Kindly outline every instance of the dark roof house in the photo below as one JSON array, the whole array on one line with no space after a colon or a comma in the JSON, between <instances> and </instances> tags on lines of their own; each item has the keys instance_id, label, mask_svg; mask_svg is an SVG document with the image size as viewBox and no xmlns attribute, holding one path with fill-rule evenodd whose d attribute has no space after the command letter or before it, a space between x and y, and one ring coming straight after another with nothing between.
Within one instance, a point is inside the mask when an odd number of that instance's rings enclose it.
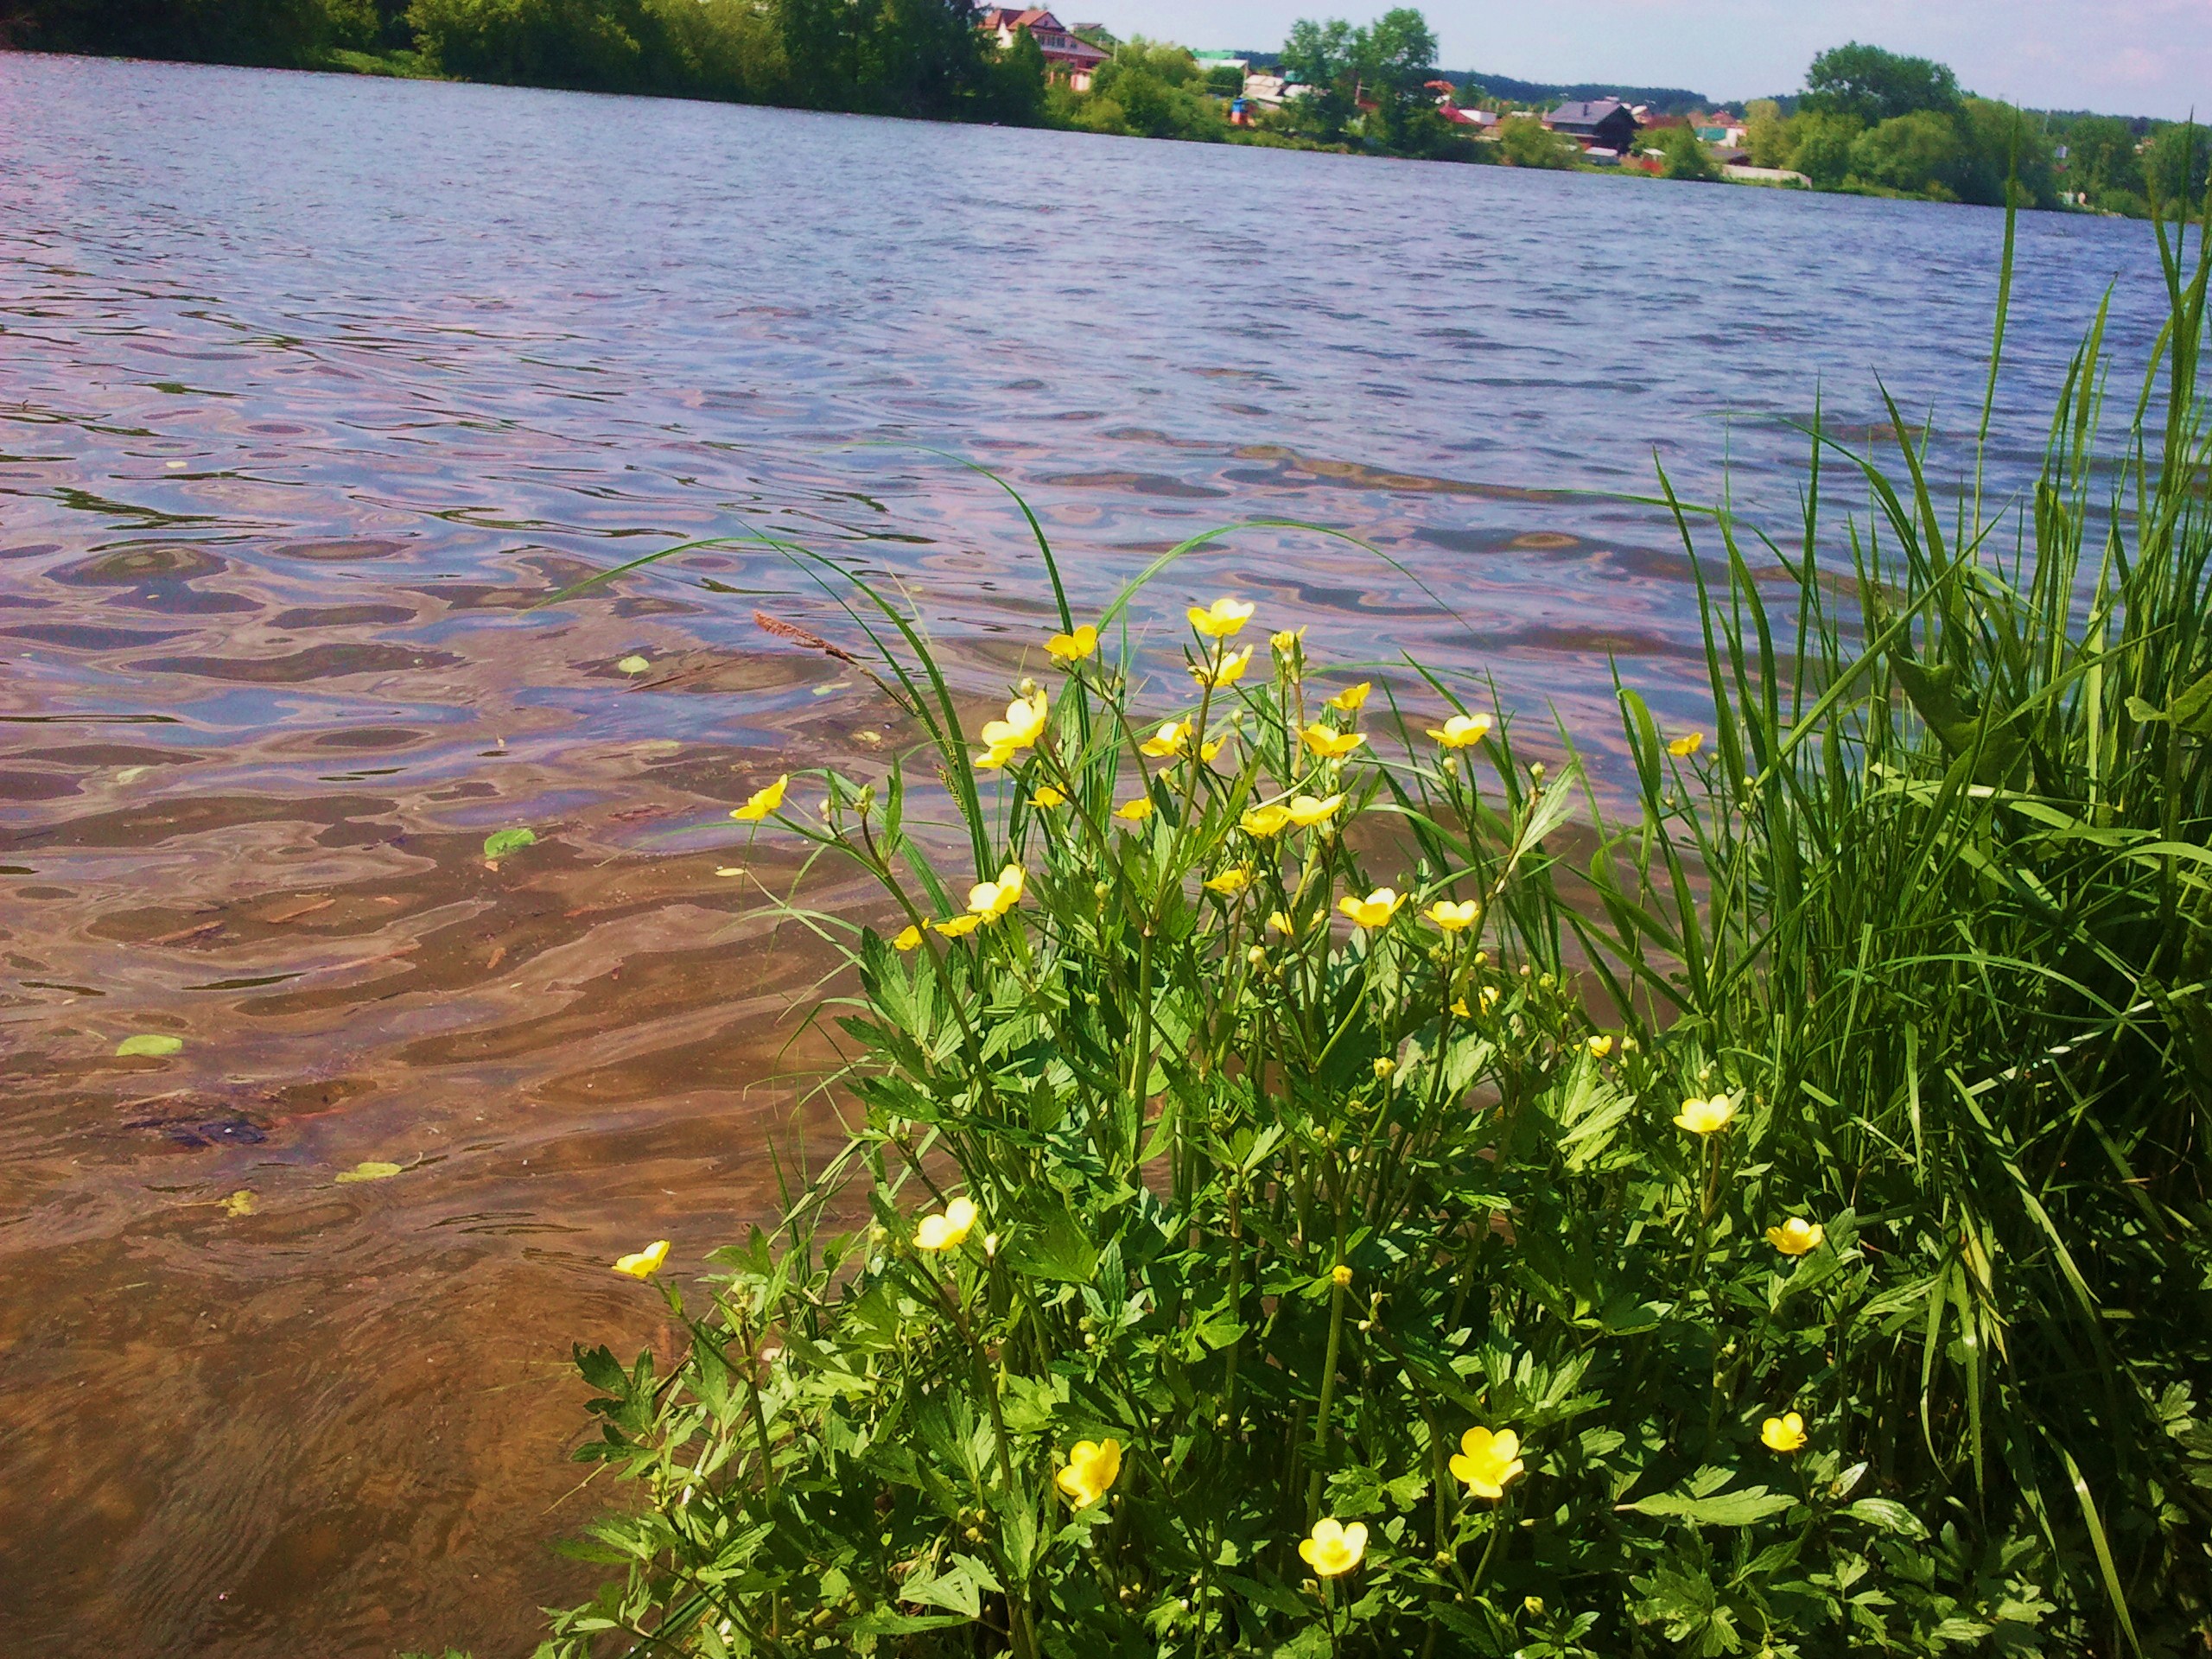
<instances>
[{"instance_id":1,"label":"dark roof house","mask_svg":"<svg viewBox=\"0 0 2212 1659\"><path fill-rule=\"evenodd\" d=\"M1543 118L1543 124L1552 130L1573 138L1586 144L1626 154L1641 124L1628 107L1616 99L1564 103Z\"/></svg>"}]
</instances>

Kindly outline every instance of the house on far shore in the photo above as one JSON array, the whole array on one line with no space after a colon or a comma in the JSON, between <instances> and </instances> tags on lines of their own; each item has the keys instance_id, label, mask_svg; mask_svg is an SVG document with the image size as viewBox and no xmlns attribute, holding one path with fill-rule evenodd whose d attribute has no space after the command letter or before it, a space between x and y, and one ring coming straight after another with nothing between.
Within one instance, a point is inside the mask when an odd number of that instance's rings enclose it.
<instances>
[{"instance_id":1,"label":"house on far shore","mask_svg":"<svg viewBox=\"0 0 2212 1659\"><path fill-rule=\"evenodd\" d=\"M1641 124L1630 109L1617 99L1565 103L1541 118L1545 128L1577 141L1587 150L1606 150L1616 156L1629 154Z\"/></svg>"},{"instance_id":2,"label":"house on far shore","mask_svg":"<svg viewBox=\"0 0 2212 1659\"><path fill-rule=\"evenodd\" d=\"M976 10L976 25L983 32L994 35L1001 49L1012 47L1019 32L1028 32L1036 41L1044 57L1048 77L1065 78L1074 92L1088 92L1095 72L1111 54L1084 40L1048 10L987 5Z\"/></svg>"},{"instance_id":3,"label":"house on far shore","mask_svg":"<svg viewBox=\"0 0 2212 1659\"><path fill-rule=\"evenodd\" d=\"M1459 87L1448 80L1439 79L1427 82L1424 89L1434 94L1439 112L1452 124L1473 129L1479 133L1497 126L1498 118L1489 111L1465 109L1457 103Z\"/></svg>"}]
</instances>

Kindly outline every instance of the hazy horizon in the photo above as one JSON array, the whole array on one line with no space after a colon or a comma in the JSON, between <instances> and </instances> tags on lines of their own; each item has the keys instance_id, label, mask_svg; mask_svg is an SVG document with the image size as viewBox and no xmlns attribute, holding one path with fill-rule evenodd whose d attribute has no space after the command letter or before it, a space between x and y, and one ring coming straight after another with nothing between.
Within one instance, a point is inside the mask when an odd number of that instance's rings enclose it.
<instances>
[{"instance_id":1,"label":"hazy horizon","mask_svg":"<svg viewBox=\"0 0 2212 1659\"><path fill-rule=\"evenodd\" d=\"M1970 91L2033 107L2175 118L2212 114L2212 6L2201 0L2015 0L2000 13L1986 0L1839 0L1812 9L1796 0L1738 0L1726 10L1688 15L1674 0L1584 0L1572 10L1507 6L1480 0L1432 0L1422 8L1439 35L1441 67L1554 83L1612 81L1624 85L1685 87L1719 99L1737 100L1795 91L1815 52L1854 39L1948 63ZM1121 34L1143 34L1204 48L1274 50L1295 19L1341 15L1362 22L1388 8L1384 0L1324 5L1310 0L1217 0L1195 10L1184 0L1074 0L1063 22L1100 21Z\"/></svg>"}]
</instances>

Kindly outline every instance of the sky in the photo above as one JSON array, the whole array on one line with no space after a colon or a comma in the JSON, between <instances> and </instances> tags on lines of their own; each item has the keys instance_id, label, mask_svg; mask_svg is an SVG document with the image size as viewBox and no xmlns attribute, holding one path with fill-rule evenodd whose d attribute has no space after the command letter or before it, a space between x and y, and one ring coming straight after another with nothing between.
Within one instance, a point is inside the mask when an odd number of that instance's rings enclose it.
<instances>
[{"instance_id":1,"label":"sky","mask_svg":"<svg viewBox=\"0 0 2212 1659\"><path fill-rule=\"evenodd\" d=\"M2177 118L2212 117L2212 0L1427 0L1421 7L1440 38L1441 66L1551 82L1602 81L1687 87L1725 101L1796 90L1807 63L1818 50L1853 39L1949 63L1969 91L2036 107ZM1073 0L1077 11L1058 13L1066 22L1100 21L1117 32L1175 40L1197 48L1273 49L1296 17L1343 15L1359 23L1388 7L1383 0Z\"/></svg>"}]
</instances>

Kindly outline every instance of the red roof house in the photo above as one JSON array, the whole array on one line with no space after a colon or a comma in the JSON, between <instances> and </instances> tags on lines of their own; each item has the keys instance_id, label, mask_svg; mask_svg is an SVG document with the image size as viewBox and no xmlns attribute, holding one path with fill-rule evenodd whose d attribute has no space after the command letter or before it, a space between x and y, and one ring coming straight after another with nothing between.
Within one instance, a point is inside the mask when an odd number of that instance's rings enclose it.
<instances>
[{"instance_id":1,"label":"red roof house","mask_svg":"<svg viewBox=\"0 0 2212 1659\"><path fill-rule=\"evenodd\" d=\"M1064 76L1075 92L1088 91L1095 71L1110 54L1079 38L1052 13L1043 9L987 6L977 9L977 28L995 35L1001 48L1012 47L1018 32L1027 31L1039 46L1049 75Z\"/></svg>"}]
</instances>

